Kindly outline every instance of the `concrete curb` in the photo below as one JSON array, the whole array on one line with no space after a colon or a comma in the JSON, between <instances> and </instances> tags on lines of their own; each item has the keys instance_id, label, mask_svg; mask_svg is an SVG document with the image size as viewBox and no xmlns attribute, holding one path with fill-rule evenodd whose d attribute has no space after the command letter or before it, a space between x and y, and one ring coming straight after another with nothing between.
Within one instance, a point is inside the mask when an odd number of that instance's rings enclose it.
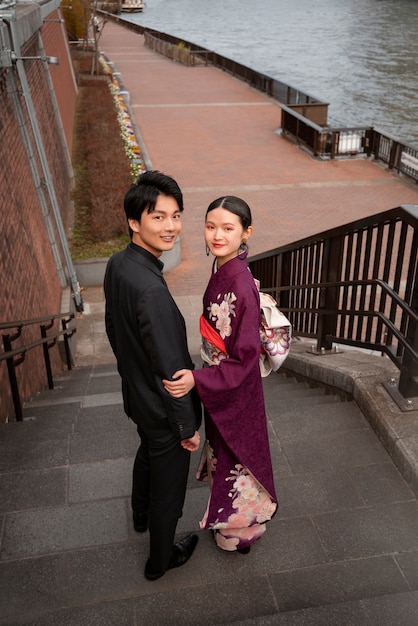
<instances>
[{"instance_id":1,"label":"concrete curb","mask_svg":"<svg viewBox=\"0 0 418 626\"><path fill-rule=\"evenodd\" d=\"M83 287L92 287L102 285L107 262L108 262L108 256L103 258L99 258L84 260L80 260L74 261L74 265L79 283Z\"/></svg>"},{"instance_id":2,"label":"concrete curb","mask_svg":"<svg viewBox=\"0 0 418 626\"><path fill-rule=\"evenodd\" d=\"M82 287L91 287L102 286L106 267L109 257L103 257L84 260L76 260L73 262L76 272L78 281ZM181 261L181 240L179 236L176 241L174 247L171 251L162 253L161 260L164 264L164 271L165 273L179 265Z\"/></svg>"},{"instance_id":3,"label":"concrete curb","mask_svg":"<svg viewBox=\"0 0 418 626\"><path fill-rule=\"evenodd\" d=\"M418 410L401 411L382 384L393 378L397 381L399 377L399 371L387 357L374 356L350 349L331 354L317 355L310 352L313 343L305 341L294 341L289 355L284 366L285 370L330 388L337 393L341 391L354 399L401 473L418 496Z\"/></svg>"}]
</instances>

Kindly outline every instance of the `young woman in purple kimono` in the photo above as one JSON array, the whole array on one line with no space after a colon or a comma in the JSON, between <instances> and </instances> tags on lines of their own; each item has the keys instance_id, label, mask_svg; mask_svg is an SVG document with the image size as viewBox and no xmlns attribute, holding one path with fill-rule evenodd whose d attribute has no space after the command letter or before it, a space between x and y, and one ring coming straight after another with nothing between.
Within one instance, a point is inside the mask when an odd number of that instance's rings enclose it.
<instances>
[{"instance_id":1,"label":"young woman in purple kimono","mask_svg":"<svg viewBox=\"0 0 418 626\"><path fill-rule=\"evenodd\" d=\"M205 410L205 444L197 476L199 480L209 480L211 490L208 504L200 526L213 532L218 547L227 551L249 552L251 544L261 537L266 529L265 523L273 517L277 507L267 429L267 424L260 368L260 304L258 290L247 263L247 241L252 232L250 207L241 199L233 196L226 196L211 203L207 210L205 221L205 238L207 250L215 256L211 277L203 298L203 314L200 319L202 342L201 354L205 364L201 370L180 370L174 373L171 381L163 380L166 390L175 397L181 397L196 386Z\"/></svg>"}]
</instances>

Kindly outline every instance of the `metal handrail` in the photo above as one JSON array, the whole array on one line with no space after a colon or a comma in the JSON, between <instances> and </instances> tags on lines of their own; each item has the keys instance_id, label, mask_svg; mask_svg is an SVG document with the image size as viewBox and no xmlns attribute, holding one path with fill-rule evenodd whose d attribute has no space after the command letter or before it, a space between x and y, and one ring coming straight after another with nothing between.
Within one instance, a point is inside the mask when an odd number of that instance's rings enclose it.
<instances>
[{"instance_id":1,"label":"metal handrail","mask_svg":"<svg viewBox=\"0 0 418 626\"><path fill-rule=\"evenodd\" d=\"M27 326L41 323L57 319L68 318L73 319L75 314L67 312L68 313L59 313L47 316L24 320L10 322L0 323L0 331L14 328Z\"/></svg>"},{"instance_id":2,"label":"metal handrail","mask_svg":"<svg viewBox=\"0 0 418 626\"><path fill-rule=\"evenodd\" d=\"M414 359L418 361L418 350L415 350L405 339L405 338L388 317L379 311L359 311L352 309L341 309L331 310L315 308L307 308L297 307L292 309L281 307L283 313L312 313L325 316L334 314L354 317L359 316L380 319L383 325L389 329L398 340L406 352L408 352ZM292 290L294 291L306 289L312 289L338 287L351 287L379 285L416 324L418 324L418 314L411 309L387 284L380 280L364 281L359 281L339 282L308 285L299 285L292 287L283 287L278 289L262 287L264 292L270 293L274 291L283 292ZM384 352L397 364L396 359L392 351L388 346L364 341L361 346L377 351ZM353 345L351 340L338 336L332 336L327 335L326 339L334 342L345 343L349 343Z\"/></svg>"},{"instance_id":3,"label":"metal handrail","mask_svg":"<svg viewBox=\"0 0 418 626\"><path fill-rule=\"evenodd\" d=\"M2 333L4 351L0 356L0 362L7 361L9 381L14 407L16 421L23 421L23 411L16 374L16 367L23 363L28 352L37 347L42 346L49 390L53 389L54 385L49 351L56 343L59 337L63 337L67 369L72 370L72 361L69 340L76 331L76 328L68 329L68 323L75 317L74 313L68 312L30 319L1 323L0 331L15 330L14 334L8 333ZM21 336L23 327L39 325L41 339L32 342L15 348L11 345ZM48 336L48 331L53 327L55 320L61 320L62 330L58 330Z\"/></svg>"},{"instance_id":4,"label":"metal handrail","mask_svg":"<svg viewBox=\"0 0 418 626\"><path fill-rule=\"evenodd\" d=\"M376 350L387 354L400 371L399 392L405 398L418 396L418 205L403 206L335 228L282 247L251 257L249 261L253 275L260 280L262 290L272 294L292 322L294 334L317 339L317 352L330 351L334 342Z\"/></svg>"}]
</instances>

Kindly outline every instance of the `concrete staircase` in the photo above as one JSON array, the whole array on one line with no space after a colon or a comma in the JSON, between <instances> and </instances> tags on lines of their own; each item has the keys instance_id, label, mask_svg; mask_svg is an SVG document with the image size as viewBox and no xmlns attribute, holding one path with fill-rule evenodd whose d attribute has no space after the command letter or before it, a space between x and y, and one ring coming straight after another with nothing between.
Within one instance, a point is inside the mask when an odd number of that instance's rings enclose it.
<instances>
[{"instance_id":1,"label":"concrete staircase","mask_svg":"<svg viewBox=\"0 0 418 626\"><path fill-rule=\"evenodd\" d=\"M61 625L130 625L141 626L238 624L243 625L418 625L418 511L416 497L355 402L307 385L281 372L264 379L272 456L281 508L249 555L224 553L215 547L209 532L198 530L208 495L207 487L193 479L199 455L193 455L184 515L178 526L179 537L197 529L200 539L195 555L185 566L152 583L142 576L148 552L148 534L135 534L131 522L130 500L131 470L138 443L135 427L123 413L119 377L114 364L79 367L62 375L53 391L44 391L24 408L25 422L0 425L0 532L0 624Z\"/></svg>"}]
</instances>

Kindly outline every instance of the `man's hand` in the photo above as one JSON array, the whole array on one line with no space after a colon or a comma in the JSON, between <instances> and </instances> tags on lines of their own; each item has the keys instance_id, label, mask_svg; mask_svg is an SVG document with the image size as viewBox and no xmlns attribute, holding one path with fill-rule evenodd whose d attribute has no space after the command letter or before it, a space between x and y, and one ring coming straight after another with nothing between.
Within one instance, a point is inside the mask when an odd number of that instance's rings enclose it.
<instances>
[{"instance_id":1,"label":"man's hand","mask_svg":"<svg viewBox=\"0 0 418 626\"><path fill-rule=\"evenodd\" d=\"M197 451L199 449L200 443L200 436L198 432L196 431L194 436L191 438L182 440L181 443L182 447L191 452Z\"/></svg>"},{"instance_id":2,"label":"man's hand","mask_svg":"<svg viewBox=\"0 0 418 626\"><path fill-rule=\"evenodd\" d=\"M195 385L195 383L192 371L187 369L183 369L178 371L174 373L171 380L167 380L163 379L163 385L167 392L172 396L176 398L180 398L190 392Z\"/></svg>"}]
</instances>

